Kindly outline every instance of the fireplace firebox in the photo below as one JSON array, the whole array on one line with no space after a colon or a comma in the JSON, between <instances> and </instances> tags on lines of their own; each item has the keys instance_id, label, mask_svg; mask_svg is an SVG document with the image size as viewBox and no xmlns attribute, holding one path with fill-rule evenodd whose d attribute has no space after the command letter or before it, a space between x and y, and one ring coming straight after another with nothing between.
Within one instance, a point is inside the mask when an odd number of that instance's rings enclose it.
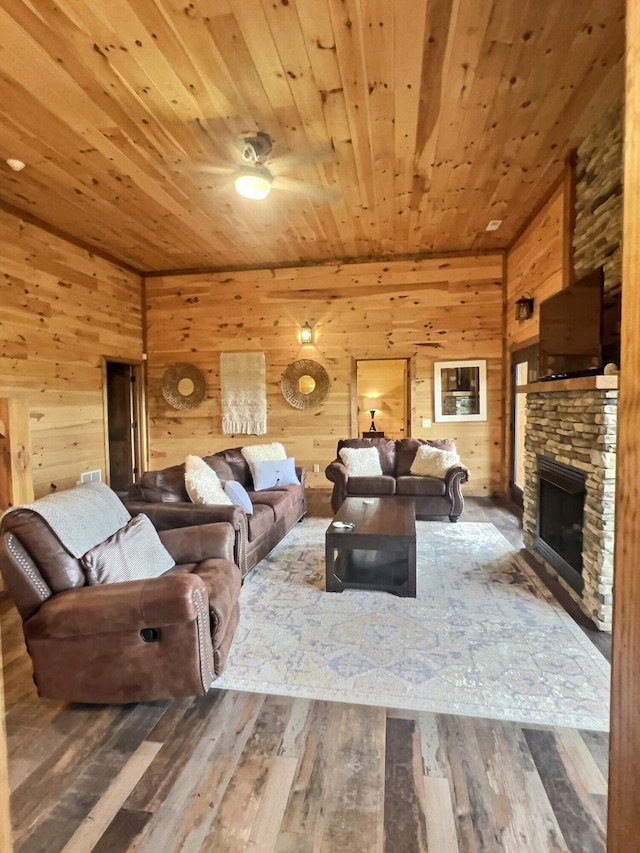
<instances>
[{"instance_id":1,"label":"fireplace firebox","mask_svg":"<svg viewBox=\"0 0 640 853\"><path fill-rule=\"evenodd\" d=\"M582 571L584 508L586 493L586 473L578 469L545 456L537 456L538 485L536 549L576 592L582 593L584 586Z\"/></svg>"}]
</instances>

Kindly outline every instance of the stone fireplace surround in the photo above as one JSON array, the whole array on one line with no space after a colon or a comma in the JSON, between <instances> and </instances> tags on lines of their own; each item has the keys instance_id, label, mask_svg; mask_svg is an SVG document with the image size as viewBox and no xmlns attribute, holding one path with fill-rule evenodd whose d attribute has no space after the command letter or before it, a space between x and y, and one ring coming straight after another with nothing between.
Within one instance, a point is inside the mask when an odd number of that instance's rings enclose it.
<instances>
[{"instance_id":1,"label":"stone fireplace surround","mask_svg":"<svg viewBox=\"0 0 640 853\"><path fill-rule=\"evenodd\" d=\"M596 376L529 384L518 389L527 393L525 447L525 476L523 522L525 547L534 558L568 590L584 612L600 630L611 632L614 541L617 387L617 377ZM581 596L573 590L555 570L536 550L538 485L537 455L546 456L584 471L587 475L583 536L583 569L584 589Z\"/></svg>"}]
</instances>

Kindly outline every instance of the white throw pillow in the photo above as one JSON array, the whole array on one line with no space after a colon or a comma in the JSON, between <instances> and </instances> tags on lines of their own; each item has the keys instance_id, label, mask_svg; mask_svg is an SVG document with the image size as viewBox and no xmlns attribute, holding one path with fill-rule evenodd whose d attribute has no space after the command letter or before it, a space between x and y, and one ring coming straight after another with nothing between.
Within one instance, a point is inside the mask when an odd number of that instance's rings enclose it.
<instances>
[{"instance_id":1,"label":"white throw pillow","mask_svg":"<svg viewBox=\"0 0 640 853\"><path fill-rule=\"evenodd\" d=\"M190 455L185 459L185 486L192 503L211 505L215 504L232 505L232 501L225 491L218 476L201 457Z\"/></svg>"},{"instance_id":2,"label":"white throw pillow","mask_svg":"<svg viewBox=\"0 0 640 853\"><path fill-rule=\"evenodd\" d=\"M450 469L460 464L460 456L456 453L449 451L444 451L429 445L421 445L418 449L414 460L411 467L411 474L415 475L430 476L440 478L444 478Z\"/></svg>"},{"instance_id":3,"label":"white throw pillow","mask_svg":"<svg viewBox=\"0 0 640 853\"><path fill-rule=\"evenodd\" d=\"M175 565L173 558L162 543L150 519L145 514L138 514L126 525L106 540L88 551L81 559L89 585L124 582L157 577Z\"/></svg>"},{"instance_id":4,"label":"white throw pillow","mask_svg":"<svg viewBox=\"0 0 640 853\"><path fill-rule=\"evenodd\" d=\"M348 472L349 476L361 477L378 476L382 475L382 470L378 450L374 447L368 447L364 448L343 448L339 451L339 455Z\"/></svg>"}]
</instances>

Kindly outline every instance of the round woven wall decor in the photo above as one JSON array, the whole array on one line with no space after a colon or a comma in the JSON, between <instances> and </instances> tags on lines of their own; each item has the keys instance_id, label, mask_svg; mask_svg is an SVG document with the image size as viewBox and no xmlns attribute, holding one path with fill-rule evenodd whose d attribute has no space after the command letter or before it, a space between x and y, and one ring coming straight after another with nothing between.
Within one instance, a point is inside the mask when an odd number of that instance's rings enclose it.
<instances>
[{"instance_id":1,"label":"round woven wall decor","mask_svg":"<svg viewBox=\"0 0 640 853\"><path fill-rule=\"evenodd\" d=\"M288 366L284 372L281 382L281 389L284 399L293 407L297 409L306 409L315 407L321 404L327 396L330 384L329 377L323 366L316 362L308 359L301 359ZM300 392L299 381L303 376L309 376L315 381L315 387L308 393Z\"/></svg>"},{"instance_id":2,"label":"round woven wall decor","mask_svg":"<svg viewBox=\"0 0 640 853\"><path fill-rule=\"evenodd\" d=\"M205 397L206 389L205 379L201 371L193 365L186 363L176 363L167 367L162 380L162 395L169 405L176 409L193 409L200 405ZM188 392L183 391L185 386L189 388Z\"/></svg>"}]
</instances>

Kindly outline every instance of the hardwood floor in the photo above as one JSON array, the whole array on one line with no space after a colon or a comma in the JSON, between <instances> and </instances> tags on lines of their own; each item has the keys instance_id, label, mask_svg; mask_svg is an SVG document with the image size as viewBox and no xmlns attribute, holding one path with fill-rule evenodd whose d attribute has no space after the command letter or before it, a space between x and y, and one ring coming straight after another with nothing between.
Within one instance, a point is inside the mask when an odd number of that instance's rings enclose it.
<instances>
[{"instance_id":1,"label":"hardwood floor","mask_svg":"<svg viewBox=\"0 0 640 853\"><path fill-rule=\"evenodd\" d=\"M502 851L517 853L594 853L605 850L607 734L464 717L216 690L201 698L110 707L71 705L37 698L17 613L6 596L1 599L8 740L15 850L24 852L119 853L126 851L247 851L283 853L492 853ZM486 501L467 501L465 520L494 522L517 548L519 520L508 508Z\"/></svg>"}]
</instances>

